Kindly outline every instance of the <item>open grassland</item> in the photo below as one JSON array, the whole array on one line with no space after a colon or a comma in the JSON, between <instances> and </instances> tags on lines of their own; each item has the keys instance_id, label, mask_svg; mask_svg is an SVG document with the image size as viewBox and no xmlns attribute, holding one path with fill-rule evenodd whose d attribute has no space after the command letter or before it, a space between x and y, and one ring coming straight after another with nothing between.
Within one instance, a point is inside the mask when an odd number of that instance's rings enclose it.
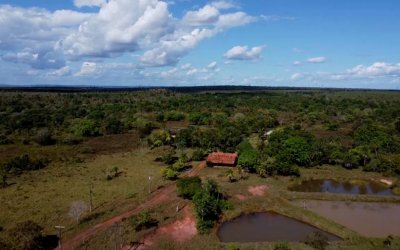
<instances>
[{"instance_id":1,"label":"open grassland","mask_svg":"<svg viewBox=\"0 0 400 250\"><path fill-rule=\"evenodd\" d=\"M0 224L5 228L9 228L19 222L30 219L44 226L47 233L54 233L54 225L65 225L67 229L77 228L76 222L67 215L72 202L81 200L89 203L90 186L93 191L93 211L91 215L92 221L83 219L81 226L112 215L122 211L126 205L138 204L147 198L149 186L148 176L152 175L151 187L152 191L164 183L160 173L162 165L154 161L155 157L148 148L140 148L129 152L97 156L93 159L83 163L53 164L39 171L27 172L13 180L16 183L0 191L0 201L2 208L0 212ZM114 167L118 168L119 176L111 180L105 179Z\"/></svg>"},{"instance_id":2,"label":"open grassland","mask_svg":"<svg viewBox=\"0 0 400 250\"><path fill-rule=\"evenodd\" d=\"M66 163L77 163L93 159L99 155L108 155L123 152L129 152L137 148L141 143L140 139L135 130L129 133L123 134L100 136L102 137L89 138L76 145L57 144L44 147L33 143L26 145L21 144L1 145L0 150L0 165L15 157L25 154L38 158L45 158L58 165Z\"/></svg>"}]
</instances>

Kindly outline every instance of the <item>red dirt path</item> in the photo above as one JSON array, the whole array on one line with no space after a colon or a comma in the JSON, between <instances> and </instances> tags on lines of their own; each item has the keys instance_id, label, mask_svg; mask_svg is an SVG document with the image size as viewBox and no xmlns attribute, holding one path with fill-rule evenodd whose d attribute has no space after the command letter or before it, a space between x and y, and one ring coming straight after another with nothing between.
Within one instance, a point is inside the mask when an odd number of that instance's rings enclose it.
<instances>
[{"instance_id":1,"label":"red dirt path","mask_svg":"<svg viewBox=\"0 0 400 250\"><path fill-rule=\"evenodd\" d=\"M171 200L176 197L176 187L175 183L172 183L154 192L151 198L139 206L124 212L105 221L95 225L82 231L78 234L64 241L63 242L63 250L72 250L82 242L88 239L96 234L109 228L116 223L121 221L134 215L144 210L155 206L161 203ZM192 170L188 172L183 176L194 176L198 174L206 165L205 160L192 169Z\"/></svg>"},{"instance_id":2,"label":"red dirt path","mask_svg":"<svg viewBox=\"0 0 400 250\"><path fill-rule=\"evenodd\" d=\"M181 219L173 222L164 226L160 227L154 231L144 236L141 241L141 242L145 243L136 249L142 250L154 244L155 241L161 236L166 236L176 241L181 243L191 239L197 234L197 230L195 220L188 206L183 209L184 217Z\"/></svg>"}]
</instances>

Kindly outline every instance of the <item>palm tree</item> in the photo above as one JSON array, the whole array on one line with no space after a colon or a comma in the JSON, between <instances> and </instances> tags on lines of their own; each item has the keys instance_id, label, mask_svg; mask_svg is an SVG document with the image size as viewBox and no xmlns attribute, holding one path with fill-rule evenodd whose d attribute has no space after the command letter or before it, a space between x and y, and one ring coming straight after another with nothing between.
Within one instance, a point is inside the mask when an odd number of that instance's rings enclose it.
<instances>
[{"instance_id":1,"label":"palm tree","mask_svg":"<svg viewBox=\"0 0 400 250\"><path fill-rule=\"evenodd\" d=\"M260 166L257 170L258 173L260 177L265 177L266 175L266 169L261 167Z\"/></svg>"},{"instance_id":2,"label":"palm tree","mask_svg":"<svg viewBox=\"0 0 400 250\"><path fill-rule=\"evenodd\" d=\"M232 169L229 169L226 174L227 178L228 178L229 182L233 182L235 179L234 173Z\"/></svg>"}]
</instances>

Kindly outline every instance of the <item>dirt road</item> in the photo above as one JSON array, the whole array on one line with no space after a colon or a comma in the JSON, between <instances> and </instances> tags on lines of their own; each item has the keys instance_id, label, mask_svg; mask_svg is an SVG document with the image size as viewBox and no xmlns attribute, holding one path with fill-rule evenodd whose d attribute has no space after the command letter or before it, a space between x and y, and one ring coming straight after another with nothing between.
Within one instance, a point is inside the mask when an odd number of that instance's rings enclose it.
<instances>
[{"instance_id":1,"label":"dirt road","mask_svg":"<svg viewBox=\"0 0 400 250\"><path fill-rule=\"evenodd\" d=\"M96 234L101 231L105 230L109 228L116 223L121 221L134 215L146 209L152 208L154 206L173 199L176 197L176 182L169 184L164 187L159 189L153 193L150 199L143 203L139 206L124 212L105 221L98 224L92 226L82 231L78 234L70 238L63 241L63 249L68 250L72 250L82 242L88 239ZM206 165L205 161L203 161L188 172L182 176L196 176Z\"/></svg>"}]
</instances>

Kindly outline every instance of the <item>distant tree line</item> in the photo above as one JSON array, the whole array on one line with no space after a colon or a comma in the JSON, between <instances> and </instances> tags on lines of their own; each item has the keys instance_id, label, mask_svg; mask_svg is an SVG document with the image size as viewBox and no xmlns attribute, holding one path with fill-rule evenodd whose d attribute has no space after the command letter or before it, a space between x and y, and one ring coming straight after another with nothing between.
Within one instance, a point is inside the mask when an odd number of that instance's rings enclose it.
<instances>
[{"instance_id":1,"label":"distant tree line","mask_svg":"<svg viewBox=\"0 0 400 250\"><path fill-rule=\"evenodd\" d=\"M57 144L77 144L90 137L124 133L138 133L151 147L170 146L177 148L195 148L205 153L216 150L220 150L228 152L241 151L239 165L251 172L256 172L262 175L278 174L287 175L298 175L298 167L311 167L324 164L341 165L346 168L362 168L367 171L384 172L390 174L399 174L400 122L400 94L396 92L383 92L299 91L287 92L283 91L232 93L181 93L169 91L151 90L135 92L32 93L0 92L0 144L30 144L35 143L42 146ZM242 147L248 138L255 133L263 141L257 145ZM171 126L177 126L178 130L174 132L170 131ZM269 130L275 130L270 136L265 135Z\"/></svg>"}]
</instances>

